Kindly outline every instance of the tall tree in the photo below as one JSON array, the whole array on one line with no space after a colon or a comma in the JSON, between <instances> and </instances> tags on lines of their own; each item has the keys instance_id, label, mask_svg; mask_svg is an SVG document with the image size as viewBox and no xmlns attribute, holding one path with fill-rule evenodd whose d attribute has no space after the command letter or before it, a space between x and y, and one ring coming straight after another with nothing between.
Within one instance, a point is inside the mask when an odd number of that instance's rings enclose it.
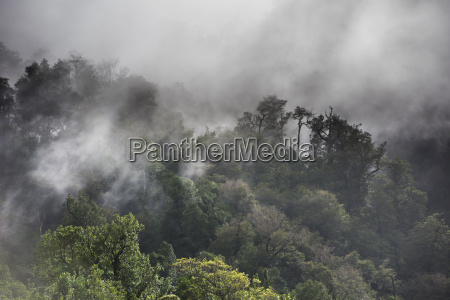
<instances>
[{"instance_id":1,"label":"tall tree","mask_svg":"<svg viewBox=\"0 0 450 300\"><path fill-rule=\"evenodd\" d=\"M298 121L297 126L298 127L297 136L298 149L296 150L299 150L300 146L301 130L303 126L309 126L311 122L311 117L312 119L313 115L312 111L298 106L297 105L292 114L293 119L294 119Z\"/></svg>"},{"instance_id":2,"label":"tall tree","mask_svg":"<svg viewBox=\"0 0 450 300\"><path fill-rule=\"evenodd\" d=\"M247 131L260 134L264 132L268 135L272 134L280 136L283 132L284 127L291 116L291 112L287 113L285 111L286 100L279 99L276 95L269 95L259 102L256 113L244 112L243 117L239 118L237 128L238 131Z\"/></svg>"},{"instance_id":3,"label":"tall tree","mask_svg":"<svg viewBox=\"0 0 450 300\"><path fill-rule=\"evenodd\" d=\"M318 163L312 168L314 169L312 178L322 183L326 189L330 190L337 195L340 201L344 202L346 208L351 210L359 208L364 205L364 200L367 190L368 181L381 167L381 161L385 153L385 143L376 146L372 141L370 134L360 129L360 125L350 125L338 115L334 113L330 106L330 112L315 117L311 120L312 142L315 146L317 153Z\"/></svg>"}]
</instances>

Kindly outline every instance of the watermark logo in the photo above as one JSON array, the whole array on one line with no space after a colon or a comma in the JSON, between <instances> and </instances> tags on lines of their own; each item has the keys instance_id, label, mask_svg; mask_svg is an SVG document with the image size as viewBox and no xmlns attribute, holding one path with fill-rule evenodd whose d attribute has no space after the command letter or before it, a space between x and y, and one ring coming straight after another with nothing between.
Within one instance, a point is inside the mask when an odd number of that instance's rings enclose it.
<instances>
[{"instance_id":1,"label":"watermark logo","mask_svg":"<svg viewBox=\"0 0 450 300\"><path fill-rule=\"evenodd\" d=\"M314 146L309 143L305 143L298 145L297 139L284 138L282 142L274 145L267 143L258 143L256 138L245 138L238 137L231 143L217 144L219 143L213 143L206 145L202 143L198 143L195 138L183 139L179 144L175 143L165 143L161 144L147 141L140 137L129 138L129 147L128 162L135 162L138 156L145 156L149 162L167 162L171 161L196 162L254 162L258 161L267 162L274 160L281 162L301 161L302 162L311 162L315 161L315 155Z\"/></svg>"}]
</instances>

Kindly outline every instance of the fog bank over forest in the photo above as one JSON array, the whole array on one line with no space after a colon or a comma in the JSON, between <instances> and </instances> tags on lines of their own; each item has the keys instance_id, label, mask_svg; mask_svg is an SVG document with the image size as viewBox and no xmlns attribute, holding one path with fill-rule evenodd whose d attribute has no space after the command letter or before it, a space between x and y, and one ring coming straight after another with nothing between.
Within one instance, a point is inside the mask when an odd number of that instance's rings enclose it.
<instances>
[{"instance_id":1,"label":"fog bank over forest","mask_svg":"<svg viewBox=\"0 0 450 300\"><path fill-rule=\"evenodd\" d=\"M450 90L450 35L449 2L444 0L418 1L360 1L352 0L330 1L230 1L219 3L201 0L187 2L179 1L136 1L131 5L125 2L97 1L77 3L69 1L2 1L0 15L0 39L11 49L17 51L29 62L46 58L51 62L77 52L95 63L108 59L118 59L120 65L130 68L130 74L139 74L158 85L158 103L183 114L183 123L200 135L205 129L220 126L233 127L242 111L253 110L264 95L275 94L288 101L287 108L292 109L299 104L321 114L332 105L338 114L369 131L377 142L388 141L388 151L393 155L400 155L415 163L416 176L423 177L423 187L431 191L436 180L447 176L446 170L449 163ZM9 76L12 84L22 74L22 70Z\"/></svg>"},{"instance_id":2,"label":"fog bank over forest","mask_svg":"<svg viewBox=\"0 0 450 300\"><path fill-rule=\"evenodd\" d=\"M450 297L450 20L450 3L446 0L353 0L143 1L0 0L0 299L12 299L321 299L325 300L394 299L444 300ZM230 145L237 137L270 147L289 138L299 138L309 149L288 146L281 149L295 156L314 155L314 161L283 160L279 151L269 160L242 161L234 156L220 161L184 162L173 157L162 161L148 161L143 153L130 163L130 137L160 145L194 139L204 145Z\"/></svg>"},{"instance_id":3,"label":"fog bank over forest","mask_svg":"<svg viewBox=\"0 0 450 300\"><path fill-rule=\"evenodd\" d=\"M436 135L438 131L446 130L450 102L448 96L450 42L448 13L450 4L446 1L309 1L229 1L218 4L207 1L164 1L138 1L130 5L124 2L98 1L78 3L67 1L2 1L0 36L9 48L17 50L26 58L66 58L71 51L76 51L90 59L118 58L121 64L130 68L132 73L141 74L161 87L161 99L168 105L184 113L187 123L199 131L216 125L233 123L241 110L252 108L264 95L275 94L292 102L299 102L321 113L331 104L344 116L356 123L363 123L380 141L395 135L399 131L411 137ZM165 94L163 88L181 82L186 91L181 90L179 95Z\"/></svg>"}]
</instances>

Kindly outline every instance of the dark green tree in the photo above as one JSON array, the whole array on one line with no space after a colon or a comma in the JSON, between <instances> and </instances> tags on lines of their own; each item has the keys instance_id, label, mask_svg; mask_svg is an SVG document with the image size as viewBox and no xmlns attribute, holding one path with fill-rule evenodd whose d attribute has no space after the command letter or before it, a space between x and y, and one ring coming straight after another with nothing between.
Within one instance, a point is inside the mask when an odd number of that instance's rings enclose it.
<instances>
[{"instance_id":1,"label":"dark green tree","mask_svg":"<svg viewBox=\"0 0 450 300\"><path fill-rule=\"evenodd\" d=\"M275 95L270 95L265 97L260 101L255 113L245 112L244 113L243 117L238 119L238 123L236 129L238 131L261 134L264 133L267 135L282 135L284 127L291 116L291 113L286 113L284 109L287 102L287 100L280 99Z\"/></svg>"},{"instance_id":2,"label":"dark green tree","mask_svg":"<svg viewBox=\"0 0 450 300\"><path fill-rule=\"evenodd\" d=\"M25 68L25 74L16 82L18 111L20 118L20 125L23 135L37 137L41 143L46 143L55 139L62 131L66 130L69 123L70 116L79 108L82 99L80 95L73 91L70 76L71 68L67 62L60 60L51 67L45 59L39 64L36 62Z\"/></svg>"},{"instance_id":3,"label":"dark green tree","mask_svg":"<svg viewBox=\"0 0 450 300\"><path fill-rule=\"evenodd\" d=\"M94 201L90 200L86 194L80 192L77 198L68 195L65 202L65 209L63 218L62 223L63 226L70 226L68 225L85 227L90 226L100 226L105 224L112 217L112 213L106 209L98 206Z\"/></svg>"},{"instance_id":4,"label":"dark green tree","mask_svg":"<svg viewBox=\"0 0 450 300\"><path fill-rule=\"evenodd\" d=\"M416 272L440 272L449 275L450 269L449 265L450 251L450 229L439 214L433 214L415 226L409 233L407 239L405 258L408 264L409 274Z\"/></svg>"},{"instance_id":5,"label":"dark green tree","mask_svg":"<svg viewBox=\"0 0 450 300\"><path fill-rule=\"evenodd\" d=\"M360 125L350 125L338 115L334 114L331 107L330 112L316 117L311 120L312 142L315 146L317 159L311 179L317 180L320 185L336 194L339 200L344 203L347 209L353 210L362 207L365 203L365 196L367 192L368 181L381 167L381 161L385 153L385 143L377 146L373 143L370 134L360 129Z\"/></svg>"},{"instance_id":6,"label":"dark green tree","mask_svg":"<svg viewBox=\"0 0 450 300\"><path fill-rule=\"evenodd\" d=\"M298 121L297 125L298 127L297 136L298 150L297 148L298 151L301 143L301 130L303 126L309 126L311 122L311 117L312 119L313 115L312 111L306 109L298 106L297 105L292 114L292 118Z\"/></svg>"},{"instance_id":7,"label":"dark green tree","mask_svg":"<svg viewBox=\"0 0 450 300\"><path fill-rule=\"evenodd\" d=\"M330 294L329 296L327 289L323 283L317 281L309 280L304 283L301 283L297 285L295 290L294 292L296 299L309 300L331 300L332 298Z\"/></svg>"}]
</instances>

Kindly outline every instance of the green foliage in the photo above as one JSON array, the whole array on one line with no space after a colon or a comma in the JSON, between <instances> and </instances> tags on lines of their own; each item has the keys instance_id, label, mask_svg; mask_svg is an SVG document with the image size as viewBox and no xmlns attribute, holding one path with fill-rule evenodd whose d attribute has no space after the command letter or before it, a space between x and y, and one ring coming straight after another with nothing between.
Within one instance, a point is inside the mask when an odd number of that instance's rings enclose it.
<instances>
[{"instance_id":1,"label":"green foliage","mask_svg":"<svg viewBox=\"0 0 450 300\"><path fill-rule=\"evenodd\" d=\"M94 267L88 275L79 275L67 273L61 273L57 279L48 287L41 291L41 297L44 299L99 299L103 300L116 299L126 299L126 293L122 287L109 280L105 280L101 279L102 271Z\"/></svg>"},{"instance_id":2,"label":"green foliage","mask_svg":"<svg viewBox=\"0 0 450 300\"><path fill-rule=\"evenodd\" d=\"M410 165L406 162L398 158L385 162L385 174L377 176L371 180L368 191L367 200L371 208L369 214L378 233L388 234L395 230L399 230L405 233L416 225L420 221L424 218L426 212L427 196L416 188L412 177Z\"/></svg>"},{"instance_id":3,"label":"green foliage","mask_svg":"<svg viewBox=\"0 0 450 300\"><path fill-rule=\"evenodd\" d=\"M289 253L294 251L309 239L309 232L303 228L299 228L287 219L285 215L274 207L273 206L269 207L256 206L249 215L248 217L254 228L260 242L259 247L268 261L275 259L278 255Z\"/></svg>"},{"instance_id":4,"label":"green foliage","mask_svg":"<svg viewBox=\"0 0 450 300\"><path fill-rule=\"evenodd\" d=\"M276 294L269 290L251 286L251 280L245 274L233 269L224 263L221 259L217 258L213 260L202 260L182 258L178 260L174 265L179 275L178 284L178 289L177 294L183 299L273 299L277 299Z\"/></svg>"},{"instance_id":5,"label":"green foliage","mask_svg":"<svg viewBox=\"0 0 450 300\"><path fill-rule=\"evenodd\" d=\"M364 202L364 197L367 190L367 180L381 168L381 160L385 153L385 143L376 147L373 142L369 133L361 130L359 125L350 125L338 115L334 114L330 106L330 113L318 116L313 118L310 123L312 138L311 142L314 144L317 152L317 164L314 168L312 177L320 182L321 187L336 194L341 202L343 202L347 209L351 211L363 206Z\"/></svg>"},{"instance_id":6,"label":"green foliage","mask_svg":"<svg viewBox=\"0 0 450 300\"><path fill-rule=\"evenodd\" d=\"M38 262L36 272L52 287L51 290L58 291L57 287L61 285L66 289L70 289L74 286L82 287L93 280L101 285L109 286L113 284L117 289L125 291L127 299L137 299L164 294L168 287L167 283L158 278L159 266L151 267L148 255L143 254L139 251L138 234L143 228L131 214L123 217L115 215L113 221L100 227L92 226L83 227L67 226L61 226L54 232L49 232L42 236L42 240L38 246L37 252Z\"/></svg>"},{"instance_id":7,"label":"green foliage","mask_svg":"<svg viewBox=\"0 0 450 300\"><path fill-rule=\"evenodd\" d=\"M99 226L104 225L107 221L108 217L110 216L110 212L104 208L100 207L85 194L80 193L76 199L68 195L65 202L65 207L64 216L62 222L63 227L68 225L85 227L90 226Z\"/></svg>"},{"instance_id":8,"label":"green foliage","mask_svg":"<svg viewBox=\"0 0 450 300\"><path fill-rule=\"evenodd\" d=\"M212 248L215 252L223 255L230 258L236 258L242 247L250 243L253 243L253 239L255 235L252 227L250 223L242 218L235 218L228 223L223 225L217 230L216 235L216 241L212 244Z\"/></svg>"},{"instance_id":9,"label":"green foliage","mask_svg":"<svg viewBox=\"0 0 450 300\"><path fill-rule=\"evenodd\" d=\"M233 215L242 214L246 215L252 208L255 204L255 198L249 187L243 180L239 179L240 180L230 180L224 183L220 186L219 193L218 201L223 203L227 205L230 209Z\"/></svg>"},{"instance_id":10,"label":"green foliage","mask_svg":"<svg viewBox=\"0 0 450 300\"><path fill-rule=\"evenodd\" d=\"M0 299L18 300L21 299L31 299L32 289L27 288L23 283L14 279L11 275L8 266L0 264Z\"/></svg>"},{"instance_id":11,"label":"green foliage","mask_svg":"<svg viewBox=\"0 0 450 300\"><path fill-rule=\"evenodd\" d=\"M279 138L283 136L283 129L292 114L290 112L285 114L284 108L288 100L277 99L279 98L275 95L269 95L259 102L256 113L244 112L243 117L239 118L237 126L235 130L244 133L253 133L269 135L274 135L274 137Z\"/></svg>"},{"instance_id":12,"label":"green foliage","mask_svg":"<svg viewBox=\"0 0 450 300\"><path fill-rule=\"evenodd\" d=\"M362 256L367 257L372 259L381 258L385 259L385 256L393 252L393 245L385 238L386 237L376 233L362 218L358 217L352 217L350 224L350 228L346 237L346 240L349 242L351 249L357 249ZM397 237L396 243L401 243L403 239L401 235Z\"/></svg>"},{"instance_id":13,"label":"green foliage","mask_svg":"<svg viewBox=\"0 0 450 300\"><path fill-rule=\"evenodd\" d=\"M427 216L427 195L417 188L409 162L385 158L385 144L375 145L370 134L330 111L324 115L314 115L310 110L297 106L293 112L285 112L286 101L272 95L263 98L253 112L244 112L234 131L222 128L199 135L197 140L205 144L231 142L235 136L255 136L258 142L276 143L283 137L289 121L294 118L298 140L308 129L316 151L317 162L309 164L291 162L211 163L205 167L203 176L196 174L190 178L183 176L186 165L177 162L159 163L138 162L130 168L139 177L135 189L128 190L127 178L121 186L114 170L106 175L90 166L82 166L82 171L74 170L84 186L77 197L67 196L63 212L46 208L46 220L40 210L37 222L28 216L21 218L15 237L1 235L0 299L222 299L402 299L449 299L450 253L450 232L442 214ZM95 116L94 112L111 111L112 130L118 140L131 133L159 143L178 141L193 134L192 130L184 128L181 115L157 104L158 87L139 76L127 76L127 70L119 67L117 60L103 61L95 67L80 55L73 55L67 60L60 60L51 66L46 60L29 65L12 90L6 78L0 78L0 139L8 147L0 147L0 160L5 165L0 171L1 228L3 232L19 214L10 212L11 202L22 204L25 195L14 190L24 190L35 198L53 200L51 192L25 176L33 167L33 154L47 151L61 139L68 142L78 131L91 129L81 121ZM98 205L113 185L116 191L126 187L127 199L117 204L119 211L132 214L121 217ZM0 67L11 68L22 63L20 57L0 44ZM36 251L35 277L30 272L35 259L31 256L35 241L40 238ZM62 226L41 236L42 228L56 228L63 213Z\"/></svg>"},{"instance_id":14,"label":"green foliage","mask_svg":"<svg viewBox=\"0 0 450 300\"><path fill-rule=\"evenodd\" d=\"M439 272L449 275L450 269L449 263L450 253L450 231L449 227L444 221L439 214L433 214L418 224L409 232L406 247L406 254L405 258L408 263L408 269L412 271Z\"/></svg>"},{"instance_id":15,"label":"green foliage","mask_svg":"<svg viewBox=\"0 0 450 300\"><path fill-rule=\"evenodd\" d=\"M333 283L333 297L338 300L352 300L369 299L373 299L374 294L371 290L369 286L363 279L359 270L349 265L343 265L334 270Z\"/></svg>"},{"instance_id":16,"label":"green foliage","mask_svg":"<svg viewBox=\"0 0 450 300\"><path fill-rule=\"evenodd\" d=\"M165 295L157 299L160 300L180 300L180 298L174 294L168 294L170 295Z\"/></svg>"},{"instance_id":17,"label":"green foliage","mask_svg":"<svg viewBox=\"0 0 450 300\"><path fill-rule=\"evenodd\" d=\"M349 229L350 217L345 210L342 204L339 204L335 196L328 192L321 190L312 191L308 190L306 191L302 191L302 196L296 204L296 214L306 226L312 230L316 230L325 238L329 240L337 241L341 240L341 238Z\"/></svg>"},{"instance_id":18,"label":"green foliage","mask_svg":"<svg viewBox=\"0 0 450 300\"><path fill-rule=\"evenodd\" d=\"M429 299L438 300L442 300L449 299L450 295L450 279L445 275L441 273L415 273L413 277L407 282L400 287L400 292L405 299L414 299L425 300Z\"/></svg>"},{"instance_id":19,"label":"green foliage","mask_svg":"<svg viewBox=\"0 0 450 300\"><path fill-rule=\"evenodd\" d=\"M295 295L296 299L309 300L331 300L332 298L330 294L329 296L327 289L323 283L316 281L309 280L304 283L301 283L297 285L295 291Z\"/></svg>"},{"instance_id":20,"label":"green foliage","mask_svg":"<svg viewBox=\"0 0 450 300\"><path fill-rule=\"evenodd\" d=\"M309 280L321 282L326 286L328 290L332 290L333 276L333 271L328 267L322 264L317 262L309 261L310 262L305 262L301 265L302 271L302 278L305 282Z\"/></svg>"},{"instance_id":21,"label":"green foliage","mask_svg":"<svg viewBox=\"0 0 450 300\"><path fill-rule=\"evenodd\" d=\"M157 251L150 254L150 258L153 264L158 263L162 268L160 274L164 277L175 277L175 270L173 269L173 265L176 261L176 257L172 245L164 241L163 241Z\"/></svg>"}]
</instances>

